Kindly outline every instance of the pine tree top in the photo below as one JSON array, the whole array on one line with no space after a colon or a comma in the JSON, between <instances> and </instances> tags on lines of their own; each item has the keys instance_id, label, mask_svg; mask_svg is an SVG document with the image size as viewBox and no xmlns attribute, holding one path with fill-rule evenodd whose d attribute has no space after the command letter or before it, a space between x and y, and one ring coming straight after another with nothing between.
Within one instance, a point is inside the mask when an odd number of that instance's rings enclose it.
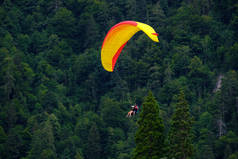
<instances>
[{"instance_id":1,"label":"pine tree top","mask_svg":"<svg viewBox=\"0 0 238 159\"><path fill-rule=\"evenodd\" d=\"M159 107L157 102L152 94L152 92L149 92L148 96L146 97L142 106L143 107L139 117L138 124L138 129L136 133L135 139L136 143L136 148L134 152L134 158L132 159L150 158L154 157L156 158L163 157L164 142L165 138L164 133L164 125L162 120L159 115Z\"/></svg>"}]
</instances>

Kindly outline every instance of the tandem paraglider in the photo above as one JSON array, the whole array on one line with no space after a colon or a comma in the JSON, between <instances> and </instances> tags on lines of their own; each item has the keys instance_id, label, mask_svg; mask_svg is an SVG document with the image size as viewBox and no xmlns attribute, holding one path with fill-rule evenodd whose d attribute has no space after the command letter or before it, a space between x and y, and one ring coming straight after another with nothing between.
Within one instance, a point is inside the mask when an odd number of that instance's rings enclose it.
<instances>
[{"instance_id":1,"label":"tandem paraglider","mask_svg":"<svg viewBox=\"0 0 238 159\"><path fill-rule=\"evenodd\" d=\"M128 112L127 117L130 117L135 116L139 108L137 104L135 104L131 106L131 110Z\"/></svg>"},{"instance_id":2,"label":"tandem paraglider","mask_svg":"<svg viewBox=\"0 0 238 159\"><path fill-rule=\"evenodd\" d=\"M121 52L126 44L132 37L135 34L139 31L143 31L150 39L156 42L159 42L158 37L158 35L152 27L146 24L140 22L132 21L123 21L113 26L108 32L104 39L101 49L101 62L104 69L109 72L113 72L114 70L115 65ZM131 110L127 113L127 117L131 117L136 115L137 112L139 107L135 104L135 105L131 106Z\"/></svg>"}]
</instances>

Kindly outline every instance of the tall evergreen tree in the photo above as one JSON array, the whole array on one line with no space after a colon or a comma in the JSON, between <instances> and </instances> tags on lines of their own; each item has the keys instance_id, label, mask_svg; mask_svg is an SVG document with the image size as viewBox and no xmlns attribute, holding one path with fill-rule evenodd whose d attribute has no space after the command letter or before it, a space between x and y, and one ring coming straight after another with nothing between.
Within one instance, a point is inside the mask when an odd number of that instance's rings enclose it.
<instances>
[{"instance_id":1,"label":"tall evergreen tree","mask_svg":"<svg viewBox=\"0 0 238 159\"><path fill-rule=\"evenodd\" d=\"M159 159L163 157L164 155L164 151L163 151L165 147L164 141L165 141L164 129L164 125L162 120L160 116L159 115L159 107L156 100L152 94L152 92L149 92L148 96L146 97L144 102L142 106L143 106L143 108L140 114L138 122L138 129L135 136L136 147L134 152L133 155L132 159Z\"/></svg>"},{"instance_id":2,"label":"tall evergreen tree","mask_svg":"<svg viewBox=\"0 0 238 159\"><path fill-rule=\"evenodd\" d=\"M178 96L178 102L177 102L175 111L172 117L171 126L169 134L169 154L170 158L179 159L186 159L191 157L193 153L192 136L191 130L193 121L193 119L190 114L188 102L186 101L185 96L183 91L180 91L180 93Z\"/></svg>"},{"instance_id":3,"label":"tall evergreen tree","mask_svg":"<svg viewBox=\"0 0 238 159\"><path fill-rule=\"evenodd\" d=\"M53 126L51 122L48 114L44 114L46 115L45 120L47 120L39 124L36 121L35 123L36 127L39 127L39 129L38 129L33 132L31 150L29 151L29 155L27 157L31 159L37 158L56 159L55 145L55 141L53 129Z\"/></svg>"},{"instance_id":4,"label":"tall evergreen tree","mask_svg":"<svg viewBox=\"0 0 238 159\"><path fill-rule=\"evenodd\" d=\"M101 151L100 138L100 134L98 130L97 125L94 123L93 123L89 131L88 138L87 150L85 151L87 151L86 155L88 159L100 159L101 157L101 153L102 149Z\"/></svg>"}]
</instances>

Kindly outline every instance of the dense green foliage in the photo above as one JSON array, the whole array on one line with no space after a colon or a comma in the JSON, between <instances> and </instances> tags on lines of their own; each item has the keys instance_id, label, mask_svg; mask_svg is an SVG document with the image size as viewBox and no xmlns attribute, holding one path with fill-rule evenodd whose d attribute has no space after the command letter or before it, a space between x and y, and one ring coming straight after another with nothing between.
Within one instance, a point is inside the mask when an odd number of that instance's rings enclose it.
<instances>
[{"instance_id":1,"label":"dense green foliage","mask_svg":"<svg viewBox=\"0 0 238 159\"><path fill-rule=\"evenodd\" d=\"M112 159L128 159L132 157L132 151L136 146L134 140L137 118L129 119L125 117L132 103L137 102L140 106L148 91L151 90L160 107L160 116L163 120L165 135L170 131L172 114L175 112L176 96L182 88L188 103L190 112L194 119L192 130L194 137L192 142L194 149L193 158L198 159L208 158L213 159L229 159L238 158L238 28L238 0L83 0L0 0L0 159L33 159L37 158L78 159L90 159L95 158ZM159 34L160 43L154 43L146 35L138 33L128 43L125 47L113 73L106 72L102 67L100 61L100 51L102 43L107 31L115 24L125 20L133 20L146 23L152 26Z\"/></svg>"},{"instance_id":2,"label":"dense green foliage","mask_svg":"<svg viewBox=\"0 0 238 159\"><path fill-rule=\"evenodd\" d=\"M189 112L189 106L185 98L184 92L182 91L181 91L177 98L178 102L177 102L175 107L175 111L172 116L171 123L171 125L169 133L169 140L168 138L169 144L169 149L168 154L171 158L180 159L184 159L191 158L193 153L192 137L192 133L191 132L193 120Z\"/></svg>"},{"instance_id":3,"label":"dense green foliage","mask_svg":"<svg viewBox=\"0 0 238 159\"><path fill-rule=\"evenodd\" d=\"M145 99L142 106L143 108L140 114L140 116L138 122L138 129L135 136L136 147L133 155L132 159L159 159L165 156L165 138L164 127L162 119L159 115L159 108L157 103L151 92L149 92L149 94Z\"/></svg>"}]
</instances>

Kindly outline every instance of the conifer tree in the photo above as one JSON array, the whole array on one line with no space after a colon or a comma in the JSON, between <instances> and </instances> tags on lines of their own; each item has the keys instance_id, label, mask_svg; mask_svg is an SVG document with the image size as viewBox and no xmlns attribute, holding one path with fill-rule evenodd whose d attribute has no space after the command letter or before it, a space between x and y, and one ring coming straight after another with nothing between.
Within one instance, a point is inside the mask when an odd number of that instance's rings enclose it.
<instances>
[{"instance_id":1,"label":"conifer tree","mask_svg":"<svg viewBox=\"0 0 238 159\"><path fill-rule=\"evenodd\" d=\"M163 157L164 153L164 143L165 139L164 132L164 125L159 115L159 107L156 100L152 94L152 92L149 92L148 96L146 97L142 106L143 106L142 110L139 117L138 124L138 129L135 136L136 147L134 151L132 159L158 159Z\"/></svg>"},{"instance_id":2,"label":"conifer tree","mask_svg":"<svg viewBox=\"0 0 238 159\"><path fill-rule=\"evenodd\" d=\"M172 117L171 125L169 135L169 154L170 158L179 159L187 159L191 157L193 153L192 136L191 130L193 121L193 119L190 114L188 102L186 101L185 96L183 91L180 91L180 93L178 96L178 101L176 105L175 111Z\"/></svg>"},{"instance_id":3,"label":"conifer tree","mask_svg":"<svg viewBox=\"0 0 238 159\"><path fill-rule=\"evenodd\" d=\"M86 155L88 159L100 159L101 157L101 153L102 149L101 151L100 138L100 134L97 126L96 123L93 123L89 131L88 138L88 142L87 146Z\"/></svg>"},{"instance_id":4,"label":"conifer tree","mask_svg":"<svg viewBox=\"0 0 238 159\"><path fill-rule=\"evenodd\" d=\"M39 158L52 159L56 159L57 157L55 145L55 139L53 130L53 126L51 122L48 114L46 114L46 121L39 123L36 122L38 129L33 132L31 149L27 158L32 159Z\"/></svg>"}]
</instances>

